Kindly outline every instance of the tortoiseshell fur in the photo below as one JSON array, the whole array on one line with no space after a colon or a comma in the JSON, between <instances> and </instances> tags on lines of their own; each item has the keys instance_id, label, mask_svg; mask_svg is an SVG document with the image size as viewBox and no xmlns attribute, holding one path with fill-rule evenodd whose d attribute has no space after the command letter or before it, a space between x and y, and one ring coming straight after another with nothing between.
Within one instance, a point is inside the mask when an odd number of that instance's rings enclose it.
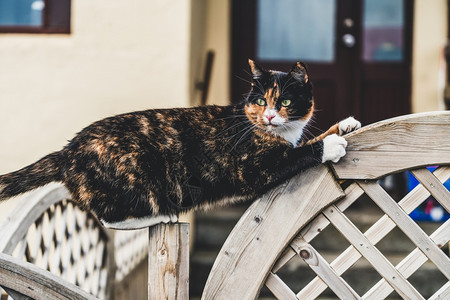
<instances>
[{"instance_id":1,"label":"tortoiseshell fur","mask_svg":"<svg viewBox=\"0 0 450 300\"><path fill-rule=\"evenodd\" d=\"M213 205L252 200L279 184L306 169L319 164L323 161L324 136L302 147L297 147L297 143L306 143L302 139L303 128L313 113L312 85L302 64L297 63L289 73L265 71L250 61L253 78L252 89L247 99L238 105L146 110L115 116L98 121L82 130L60 151L50 154L33 164L15 172L0 176L0 199L5 199L25 192L53 181L62 182L70 192L75 202L85 209L90 210L103 222L112 223L155 216L173 216L193 208L205 208ZM298 121L298 127L264 124L264 110L272 108L289 122ZM288 107L281 107L280 102L287 98L293 103ZM266 99L267 107L255 104L258 98ZM290 130L295 133L286 140L284 133ZM292 138L297 133L299 139Z\"/></svg>"}]
</instances>

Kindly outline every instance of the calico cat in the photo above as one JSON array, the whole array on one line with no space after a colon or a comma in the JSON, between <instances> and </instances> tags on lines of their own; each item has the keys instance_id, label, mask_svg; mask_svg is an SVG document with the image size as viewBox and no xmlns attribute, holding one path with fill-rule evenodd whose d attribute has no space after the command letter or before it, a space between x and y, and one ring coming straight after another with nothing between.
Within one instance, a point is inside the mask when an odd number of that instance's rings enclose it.
<instances>
[{"instance_id":1,"label":"calico cat","mask_svg":"<svg viewBox=\"0 0 450 300\"><path fill-rule=\"evenodd\" d=\"M146 227L162 222L175 222L179 214L188 210L252 200L304 170L327 161L337 162L345 154L346 140L338 135L360 128L360 123L351 117L335 125L323 134L309 141L304 136L304 130L314 111L311 80L303 63L296 63L289 72L266 71L249 59L252 76L251 90L245 100L238 105L146 110L111 117L95 122L81 131L60 151L49 154L35 163L17 171L0 176L0 201L55 181L65 185L78 205L94 213L104 226L119 229Z\"/></svg>"}]
</instances>

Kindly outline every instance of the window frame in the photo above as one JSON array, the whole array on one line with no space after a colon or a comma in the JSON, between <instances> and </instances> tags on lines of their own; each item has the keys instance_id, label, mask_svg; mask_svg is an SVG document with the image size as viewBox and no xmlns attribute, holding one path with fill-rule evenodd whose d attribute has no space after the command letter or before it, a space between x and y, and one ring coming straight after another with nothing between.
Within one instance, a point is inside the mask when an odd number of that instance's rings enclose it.
<instances>
[{"instance_id":1,"label":"window frame","mask_svg":"<svg viewBox=\"0 0 450 300\"><path fill-rule=\"evenodd\" d=\"M43 34L71 34L71 0L66 0L67 10L68 15L66 17L67 24L63 26L55 25L50 22L52 17L57 16L54 12L52 16L52 8L55 8L56 2L55 0L42 0L44 3L44 7L42 11L42 25L38 27L39 26L8 26L0 25L0 33L20 33Z\"/></svg>"}]
</instances>

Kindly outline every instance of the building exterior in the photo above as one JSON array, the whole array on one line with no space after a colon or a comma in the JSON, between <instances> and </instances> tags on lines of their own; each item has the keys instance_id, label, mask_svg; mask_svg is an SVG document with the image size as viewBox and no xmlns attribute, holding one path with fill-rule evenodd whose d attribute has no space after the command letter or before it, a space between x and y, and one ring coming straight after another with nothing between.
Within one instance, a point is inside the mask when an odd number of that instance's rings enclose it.
<instances>
[{"instance_id":1,"label":"building exterior","mask_svg":"<svg viewBox=\"0 0 450 300\"><path fill-rule=\"evenodd\" d=\"M78 131L95 120L118 113L149 108L196 105L201 92L195 88L197 82L202 80L206 50L216 51L208 103L225 104L231 101L230 83L233 77L231 73L232 25L232 1L196 0L173 0L91 1L75 0L71 2L70 21L70 33L0 33L0 129L0 173L11 171L34 161L49 152L60 149ZM416 0L413 8L411 106L412 112L442 109L442 79L444 72L443 47L447 39L447 0L434 1Z\"/></svg>"},{"instance_id":2,"label":"building exterior","mask_svg":"<svg viewBox=\"0 0 450 300\"><path fill-rule=\"evenodd\" d=\"M245 60L236 61L235 51L239 47L236 43L237 0L90 0L63 0L69 6L69 20L61 21L63 28L52 27L41 30L22 28L11 30L2 25L0 18L0 173L10 172L33 162L48 153L60 149L82 128L99 119L120 113L151 108L190 106L199 104L201 92L197 87L203 79L207 51L212 50L215 54L207 103L223 105L239 101L238 96L232 93L232 84L239 72L247 69ZM446 79L446 68L443 49L448 39L448 0L397 0L411 7L409 20L410 42L405 52L409 53L407 103L402 109L409 112L420 112L444 109L443 92ZM30 1L35 9L50 9L55 0ZM7 210L5 206L13 206L14 202L0 203L0 216ZM351 0L324 1L326 3L334 3L338 6ZM0 11L3 5L11 0L0 0ZM44 22L52 22L47 13ZM331 125L338 120L325 120Z\"/></svg>"}]
</instances>

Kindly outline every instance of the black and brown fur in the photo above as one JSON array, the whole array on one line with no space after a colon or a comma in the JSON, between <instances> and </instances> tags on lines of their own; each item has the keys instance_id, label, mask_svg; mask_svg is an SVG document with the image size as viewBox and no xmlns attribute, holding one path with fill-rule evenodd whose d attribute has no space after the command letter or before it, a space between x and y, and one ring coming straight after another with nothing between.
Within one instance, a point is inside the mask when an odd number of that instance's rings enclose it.
<instances>
[{"instance_id":1,"label":"black and brown fur","mask_svg":"<svg viewBox=\"0 0 450 300\"><path fill-rule=\"evenodd\" d=\"M264 108L255 104L257 97L265 97L269 105L279 110L280 114L290 117L308 120L313 112L312 86L304 66L298 62L289 73L265 71L250 61L253 78L252 88L246 100L238 105L148 110L119 115L98 121L82 130L60 151L50 154L33 164L15 172L0 176L0 200L9 198L54 181L62 182L72 194L73 200L85 209L90 210L100 219L110 222L117 222L128 219L160 215L176 215L189 209L206 207L220 202L227 203L232 199L251 200L302 171L321 163L323 143L320 138L304 147L296 147L281 137L268 131L259 120ZM281 107L279 103L282 97L289 97L292 103L291 107ZM197 188L197 196L193 196L191 188Z\"/></svg>"}]
</instances>

